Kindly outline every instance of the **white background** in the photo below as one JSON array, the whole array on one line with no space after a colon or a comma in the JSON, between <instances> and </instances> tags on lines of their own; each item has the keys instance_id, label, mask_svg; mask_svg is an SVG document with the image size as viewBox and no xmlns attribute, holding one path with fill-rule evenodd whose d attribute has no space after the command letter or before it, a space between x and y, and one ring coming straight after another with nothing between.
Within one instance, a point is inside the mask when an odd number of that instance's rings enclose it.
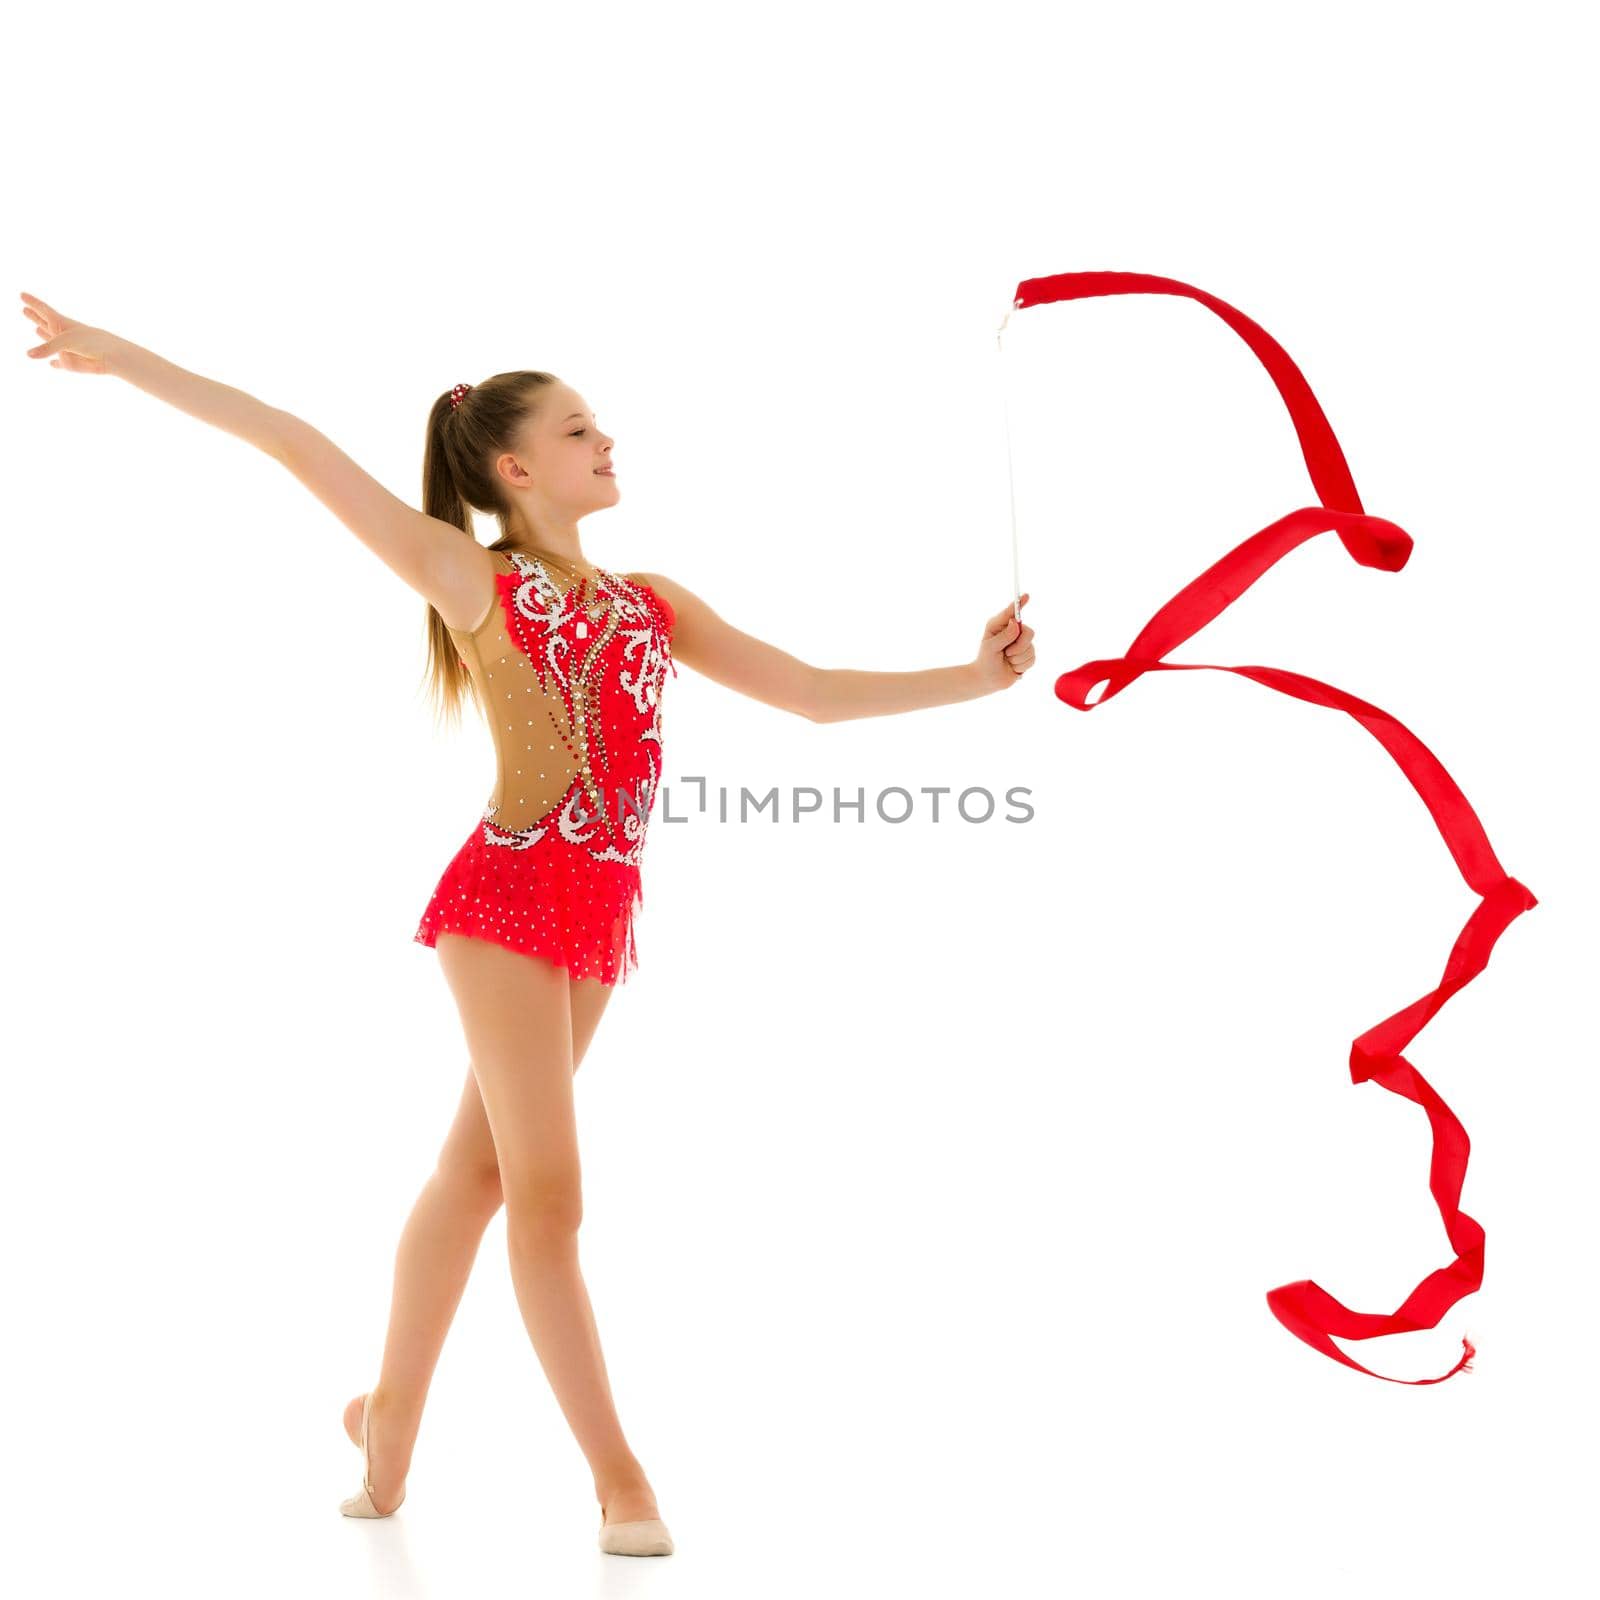
<instances>
[{"instance_id":1,"label":"white background","mask_svg":"<svg viewBox=\"0 0 1600 1600\"><path fill-rule=\"evenodd\" d=\"M30 363L20 314L6 371L8 886L4 1587L39 1597L156 1582L166 1596L842 1593L1129 1595L1212 1587L1236 1596L1590 1591L1594 1487L1592 638L1595 319L1589 64L1564 7L880 6L58 7L11 33L9 281L19 290L309 419L396 492L417 499L427 407L450 384L530 366L572 382L615 438L621 503L582 524L591 561L670 574L739 626L819 665L900 670L964 662L1012 591L1005 378L1023 575L1039 664L1009 693L912 715L813 726L680 669L665 706L667 793L683 816L692 787L1030 787L1033 821L652 822L637 978L616 994L577 1081L586 1211L580 1249L622 1418L678 1543L670 1562L602 1557L590 1482L519 1321L497 1217L440 1364L401 1513L373 1524L337 1515L360 1475L339 1411L377 1377L396 1237L454 1111L468 1060L437 959L410 935L493 779L487 733L437 731L420 690L424 606L276 461L124 384ZM1173 660L1287 667L1375 701L1418 735L1462 786L1506 868L1541 899L1407 1053L1472 1137L1463 1207L1488 1230L1486 1283L1430 1330L1345 1346L1380 1373L1433 1377L1475 1342L1474 1370L1436 1386L1378 1382L1318 1355L1275 1322L1265 1291L1307 1276L1358 1311L1389 1312L1451 1255L1430 1193L1423 1112L1347 1072L1353 1036L1432 988L1475 901L1400 769L1358 724L1221 672L1152 673L1091 717L1054 698L1056 675L1124 649L1154 610L1231 546L1313 495L1277 394L1240 340L1196 303L1146 296L1031 308L994 336L1019 279L1092 268L1155 273L1200 286L1257 319L1302 367L1337 430L1365 504L1417 540L1402 573L1358 568L1331 533L1302 546Z\"/></svg>"}]
</instances>

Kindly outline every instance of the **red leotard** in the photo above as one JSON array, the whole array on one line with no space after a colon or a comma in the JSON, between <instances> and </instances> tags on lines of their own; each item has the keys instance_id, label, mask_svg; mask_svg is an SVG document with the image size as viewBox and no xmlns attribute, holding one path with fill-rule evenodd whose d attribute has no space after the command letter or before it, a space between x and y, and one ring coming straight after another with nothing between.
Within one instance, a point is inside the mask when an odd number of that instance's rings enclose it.
<instances>
[{"instance_id":1,"label":"red leotard","mask_svg":"<svg viewBox=\"0 0 1600 1600\"><path fill-rule=\"evenodd\" d=\"M442 931L488 939L609 984L624 981L637 964L632 918L643 901L639 862L661 772L661 703L675 618L669 603L646 583L604 570L575 582L558 563L512 550L494 550L496 597L473 630L448 630L473 681L494 737L498 769L495 789L480 819L436 887L413 938L431 948Z\"/></svg>"}]
</instances>

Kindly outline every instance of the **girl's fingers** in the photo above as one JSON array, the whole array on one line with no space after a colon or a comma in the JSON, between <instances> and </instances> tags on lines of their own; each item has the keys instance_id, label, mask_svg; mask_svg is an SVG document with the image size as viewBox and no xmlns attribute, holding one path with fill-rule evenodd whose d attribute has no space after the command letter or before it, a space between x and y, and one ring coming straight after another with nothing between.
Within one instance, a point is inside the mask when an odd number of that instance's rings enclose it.
<instances>
[{"instance_id":1,"label":"girl's fingers","mask_svg":"<svg viewBox=\"0 0 1600 1600\"><path fill-rule=\"evenodd\" d=\"M1008 603L1004 609L990 618L985 627L986 635L993 635L1003 631L1013 620L1017 620L1015 614L1017 608L1030 597L1025 592L1015 604Z\"/></svg>"},{"instance_id":2,"label":"girl's fingers","mask_svg":"<svg viewBox=\"0 0 1600 1600\"><path fill-rule=\"evenodd\" d=\"M67 330L70 325L58 312L36 297L23 292L22 299L27 302L22 309L36 324L38 332L47 337L58 337ZM29 354L37 353L31 350Z\"/></svg>"},{"instance_id":3,"label":"girl's fingers","mask_svg":"<svg viewBox=\"0 0 1600 1600\"><path fill-rule=\"evenodd\" d=\"M49 318L59 318L59 314L51 307L40 299L22 291L22 299Z\"/></svg>"}]
</instances>

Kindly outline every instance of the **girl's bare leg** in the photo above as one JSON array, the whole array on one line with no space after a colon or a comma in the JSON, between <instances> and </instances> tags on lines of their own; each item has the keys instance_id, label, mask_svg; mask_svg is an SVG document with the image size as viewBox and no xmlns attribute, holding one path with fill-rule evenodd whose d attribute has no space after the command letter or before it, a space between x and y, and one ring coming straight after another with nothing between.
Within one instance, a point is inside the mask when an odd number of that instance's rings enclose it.
<instances>
[{"instance_id":1,"label":"girl's bare leg","mask_svg":"<svg viewBox=\"0 0 1600 1600\"><path fill-rule=\"evenodd\" d=\"M391 1312L380 1377L373 1391L373 1416L368 1430L375 1504L380 1511L392 1510L401 1498L431 1379L486 1228L503 1201L499 1164L476 1075L469 1069L458 1109L433 1173L420 1194L403 1231L396 1254ZM596 981L567 978L574 1072L582 1062L613 989ZM344 1423L352 1442L359 1442L361 1398L358 1394L346 1407ZM611 1520L624 1519L620 1509Z\"/></svg>"}]
</instances>

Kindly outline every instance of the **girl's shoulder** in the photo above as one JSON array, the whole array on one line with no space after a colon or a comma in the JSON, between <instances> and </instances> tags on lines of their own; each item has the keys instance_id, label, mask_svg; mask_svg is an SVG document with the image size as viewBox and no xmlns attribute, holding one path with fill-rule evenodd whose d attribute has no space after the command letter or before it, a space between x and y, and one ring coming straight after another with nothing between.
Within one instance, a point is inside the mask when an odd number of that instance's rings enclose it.
<instances>
[{"instance_id":1,"label":"girl's shoulder","mask_svg":"<svg viewBox=\"0 0 1600 1600\"><path fill-rule=\"evenodd\" d=\"M677 618L676 610L668 591L677 591L677 584L659 574L647 572L630 572L618 574L634 586L643 590L655 601L662 611L669 631L675 627Z\"/></svg>"}]
</instances>

